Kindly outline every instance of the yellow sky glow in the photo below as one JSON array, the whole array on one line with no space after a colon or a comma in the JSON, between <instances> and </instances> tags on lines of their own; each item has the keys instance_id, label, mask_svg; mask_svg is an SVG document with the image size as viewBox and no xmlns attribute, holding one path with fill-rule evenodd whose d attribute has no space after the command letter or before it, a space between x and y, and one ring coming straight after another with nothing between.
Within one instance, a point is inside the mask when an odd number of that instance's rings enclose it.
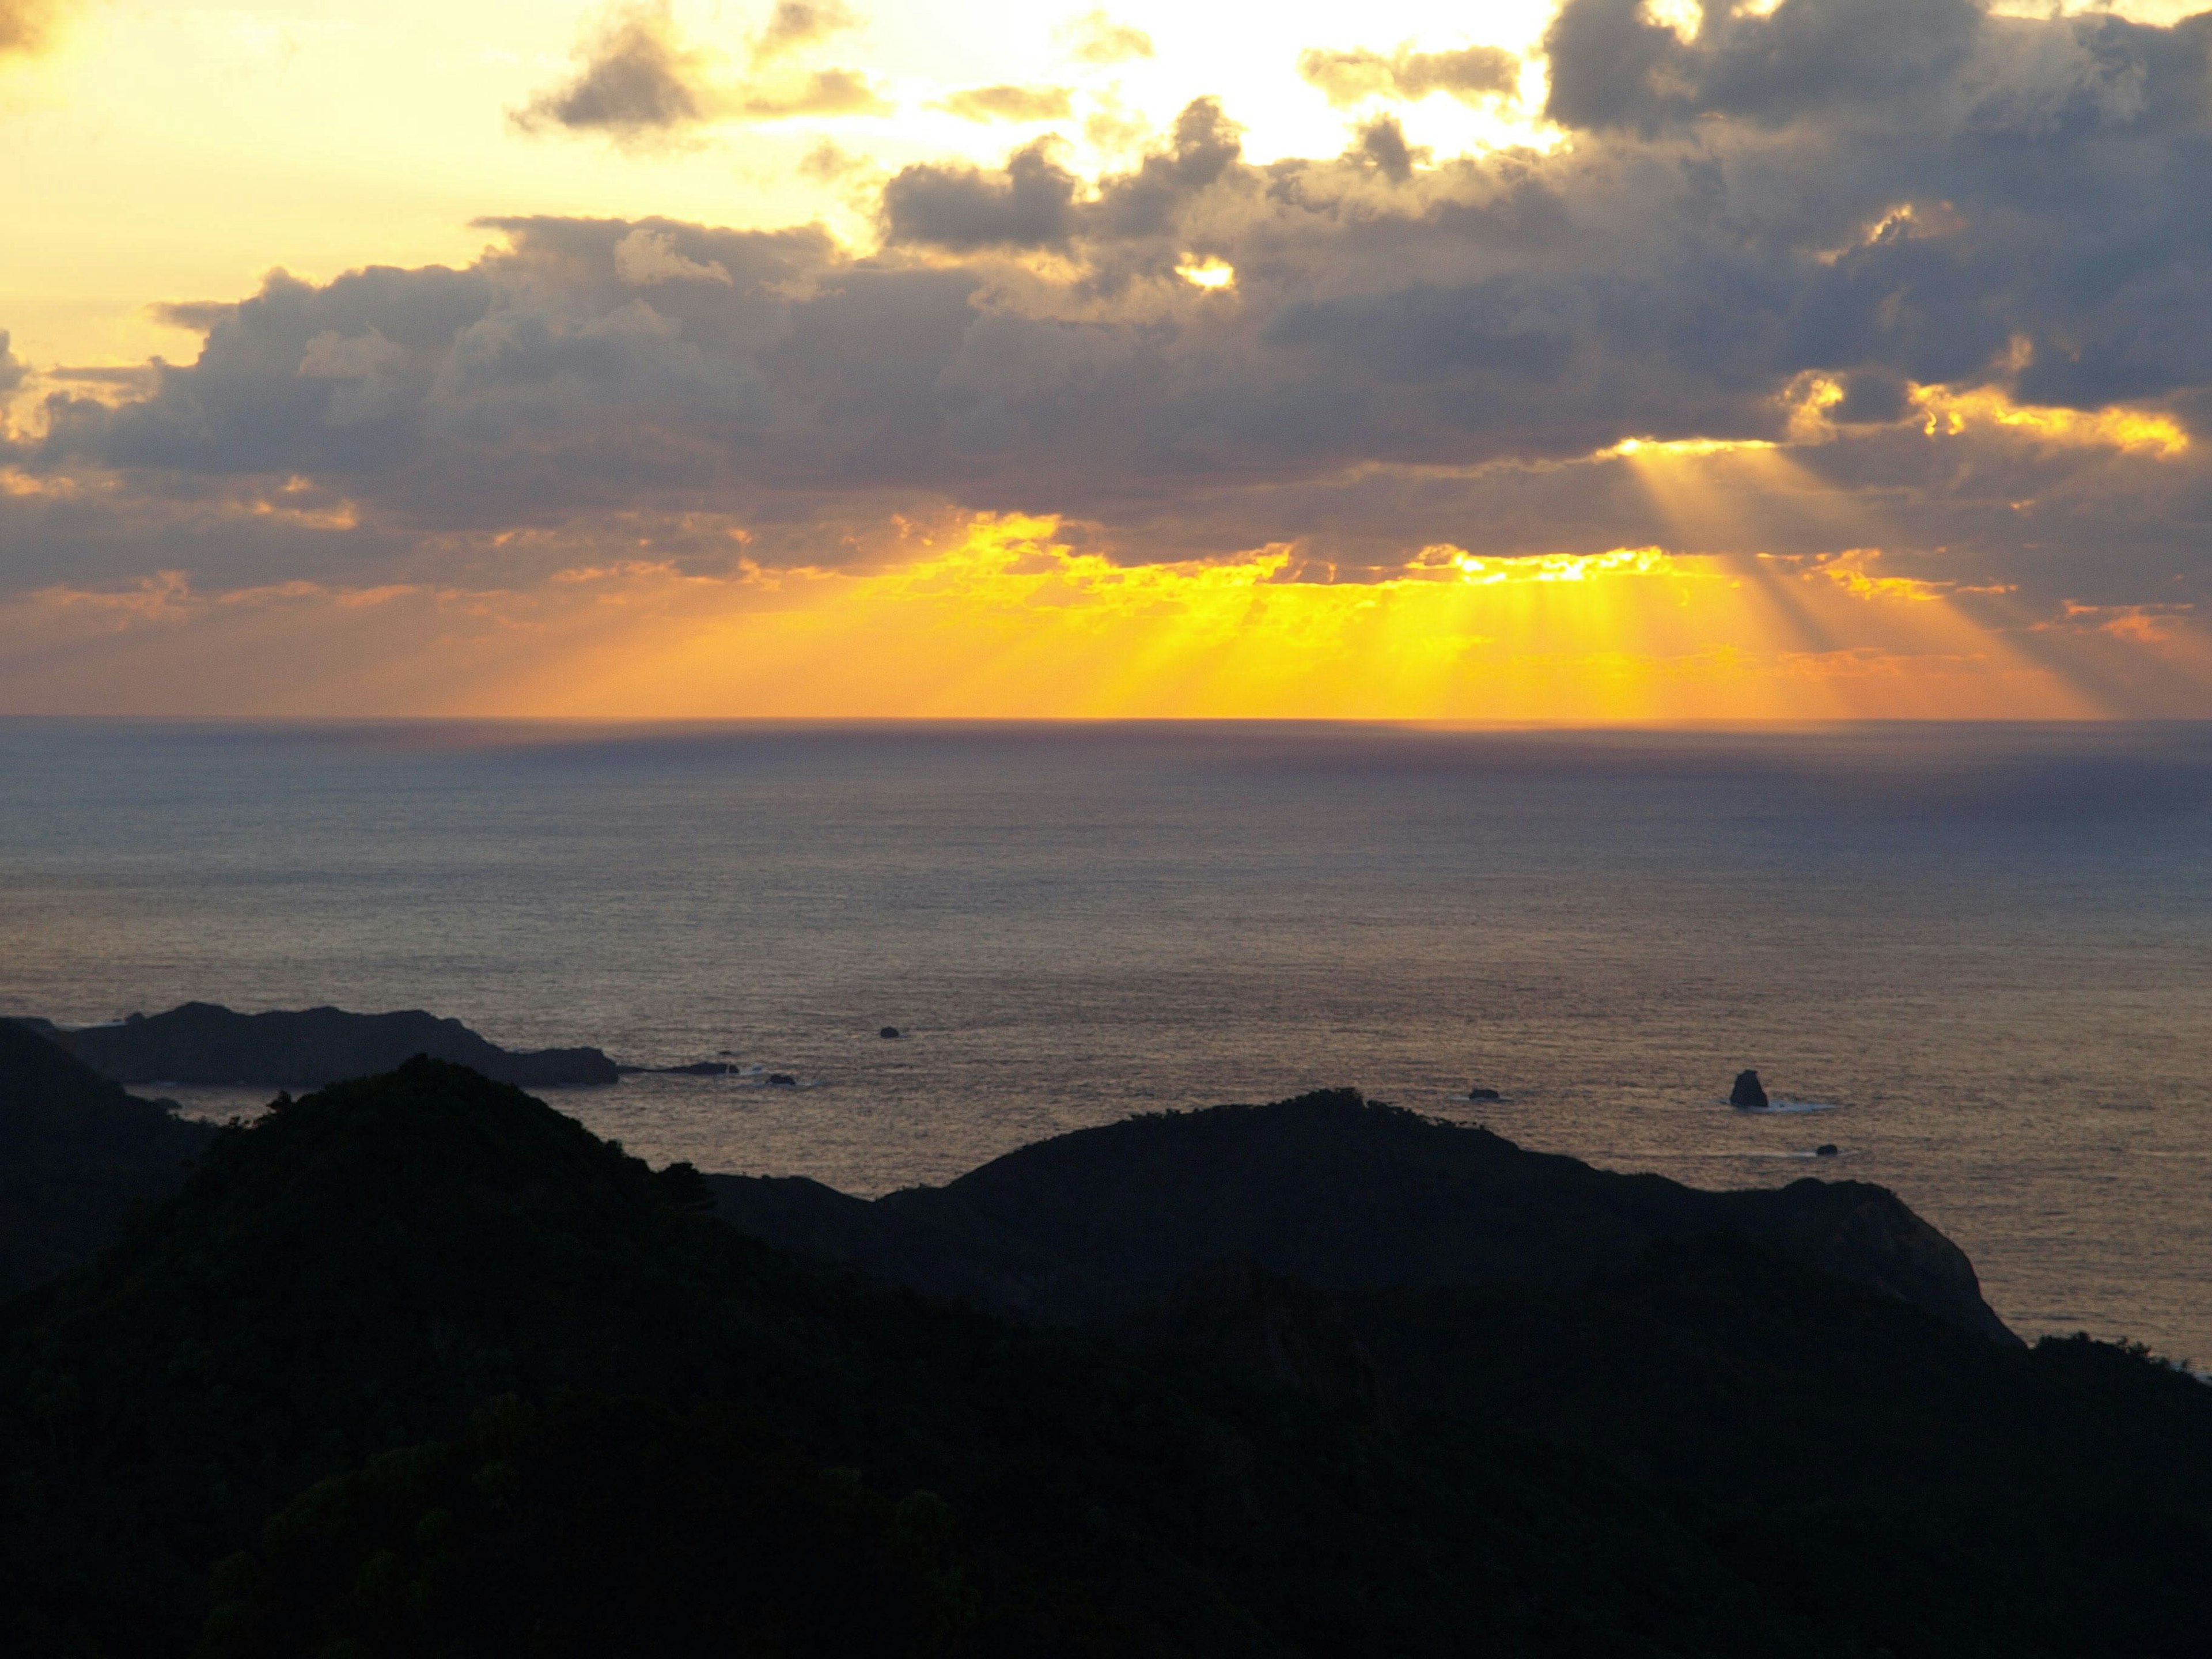
<instances>
[{"instance_id":1,"label":"yellow sky glow","mask_svg":"<svg viewBox=\"0 0 2212 1659\"><path fill-rule=\"evenodd\" d=\"M1285 550L1261 549L1230 562L1123 566L1060 542L1054 520L985 517L874 574L749 571L738 579L689 577L653 562L586 568L526 595L398 586L344 593L300 583L206 599L171 578L116 594L51 590L0 609L0 695L9 704L190 711L190 697L266 714L325 714L368 707L417 714L657 717L796 716L1004 718L1281 717L1499 721L1957 717L2072 719L2110 713L2094 692L2098 663L2123 651L2157 650L2179 684L2212 685L2212 657L2186 617L2087 615L2033 655L2000 623L2002 592L1969 593L1881 573L1878 554L1861 550L1812 561L1733 560L1644 550L1502 561L1431 547L1390 580L1366 584L1285 581Z\"/></svg>"}]
</instances>

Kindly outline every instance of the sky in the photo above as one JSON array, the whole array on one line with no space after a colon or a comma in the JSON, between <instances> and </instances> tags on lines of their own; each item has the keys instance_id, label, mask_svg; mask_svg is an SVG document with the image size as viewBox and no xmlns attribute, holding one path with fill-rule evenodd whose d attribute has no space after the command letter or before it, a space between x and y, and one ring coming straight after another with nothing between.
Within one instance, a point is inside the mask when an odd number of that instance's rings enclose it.
<instances>
[{"instance_id":1,"label":"sky","mask_svg":"<svg viewBox=\"0 0 2212 1659\"><path fill-rule=\"evenodd\" d=\"M1927 0L1580 0L1493 3L1014 5L1004 0L685 0L580 6L561 0L0 0L0 712L315 715L1316 717L1516 721L2212 716L2212 14L2162 0L2089 9Z\"/></svg>"}]
</instances>

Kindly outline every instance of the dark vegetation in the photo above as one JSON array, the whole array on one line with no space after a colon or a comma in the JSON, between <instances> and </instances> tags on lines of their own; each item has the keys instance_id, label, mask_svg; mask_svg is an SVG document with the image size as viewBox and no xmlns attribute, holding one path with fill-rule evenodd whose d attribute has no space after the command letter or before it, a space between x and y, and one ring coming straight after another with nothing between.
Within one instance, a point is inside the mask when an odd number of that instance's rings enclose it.
<instances>
[{"instance_id":1,"label":"dark vegetation","mask_svg":"<svg viewBox=\"0 0 2212 1659\"><path fill-rule=\"evenodd\" d=\"M177 1118L165 1104L133 1098L29 1028L0 1020L0 1298L49 1279L86 1261L116 1235L131 1208L163 1200L180 1184L189 1166L216 1133L211 1127Z\"/></svg>"},{"instance_id":2,"label":"dark vegetation","mask_svg":"<svg viewBox=\"0 0 2212 1659\"><path fill-rule=\"evenodd\" d=\"M2212 1480L2212 1390L2121 1347L1995 1341L1912 1276L1883 1283L1884 1238L1926 1267L1917 1220L1876 1189L1803 1188L1716 1209L1377 1108L1346 1095L1140 1122L1030 1150L942 1191L846 1211L783 1182L763 1185L851 1260L854 1216L894 1218L982 1286L1079 1285L1026 1322L769 1247L710 1214L718 1183L681 1165L656 1173L538 1102L455 1066L424 1060L282 1105L254 1127L222 1131L185 1185L88 1268L14 1299L0 1316L0 1651L85 1655L1053 1654L2061 1656L2202 1654L2212 1621L2202 1495ZM1500 1205L1516 1252L1494 1257L1480 1222ZM1544 1252L1583 1233L1593 1240L1548 1268Z\"/></svg>"},{"instance_id":3,"label":"dark vegetation","mask_svg":"<svg viewBox=\"0 0 2212 1659\"><path fill-rule=\"evenodd\" d=\"M799 1254L852 1263L874 1276L1023 1316L1085 1322L1158 1292L1182 1274L1226 1255L1248 1255L1272 1270L1323 1287L1567 1285L1636 1261L1658 1240L1713 1233L1751 1242L2002 1342L2014 1340L1985 1304L1966 1255L1881 1187L1806 1179L1778 1191L1701 1192L1656 1176L1602 1172L1567 1157L1534 1153L1479 1128L1434 1121L1337 1090L1276 1104L1141 1117L1024 1147L939 1188L908 1188L871 1204L805 1179L709 1176L721 1215L744 1231Z\"/></svg>"},{"instance_id":4,"label":"dark vegetation","mask_svg":"<svg viewBox=\"0 0 2212 1659\"><path fill-rule=\"evenodd\" d=\"M37 1023L46 1035L105 1077L117 1083L307 1087L392 1069L418 1054L468 1066L495 1080L526 1088L613 1084L619 1068L595 1047L513 1052L501 1048L457 1021L418 1011L356 1015L331 1006L244 1015L215 1004L191 1002L153 1016L134 1014L120 1024L70 1029Z\"/></svg>"}]
</instances>

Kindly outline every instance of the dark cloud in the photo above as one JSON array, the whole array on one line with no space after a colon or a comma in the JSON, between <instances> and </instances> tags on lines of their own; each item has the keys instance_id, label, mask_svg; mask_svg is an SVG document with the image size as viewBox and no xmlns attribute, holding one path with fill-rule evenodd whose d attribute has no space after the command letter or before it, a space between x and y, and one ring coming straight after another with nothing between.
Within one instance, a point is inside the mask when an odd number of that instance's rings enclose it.
<instances>
[{"instance_id":1,"label":"dark cloud","mask_svg":"<svg viewBox=\"0 0 2212 1659\"><path fill-rule=\"evenodd\" d=\"M683 41L665 0L617 6L595 24L578 50L579 69L569 82L544 93L512 117L525 131L603 131L624 144L648 143L714 120L776 120L805 117L889 113L893 106L863 72L841 67L795 70L777 62L858 21L842 4L781 0L753 48L753 74L738 81L718 80L711 55Z\"/></svg>"},{"instance_id":2,"label":"dark cloud","mask_svg":"<svg viewBox=\"0 0 2212 1659\"><path fill-rule=\"evenodd\" d=\"M462 270L362 270L320 285L275 275L247 301L172 307L207 343L134 402L56 393L32 477L108 468L143 502L302 499L350 502L362 558L520 526L552 535L626 514L738 516L761 538L945 507L1067 513L1132 557L1188 556L1282 541L1346 571L1389 568L1438 540L1504 553L1660 544L1799 556L1874 545L1914 575L2021 588L2021 605L2178 603L2174 577L2212 579L2201 526L2212 520L2212 18L2160 29L2102 16L2027 21L1927 3L1917 22L1869 0L1788 0L1767 19L1712 14L1693 43L1600 0L1574 0L1553 33L1555 102L1580 131L1551 154L1507 151L1419 167L1395 124L1371 121L1346 156L1249 162L1224 110L1201 99L1137 165L1087 184L1044 141L992 167L914 166L884 186L881 252L856 260L820 231L732 232L669 222L505 221L511 246ZM1616 446L1625 440L1776 443L1715 474L1710 516ZM1176 275L1200 258L1233 267L1233 283L1204 294ZM1589 40L1610 29L1621 52L1608 79ZM2134 426L2095 413L2115 401L2137 407ZM2049 407L2006 425L2004 399Z\"/></svg>"},{"instance_id":3,"label":"dark cloud","mask_svg":"<svg viewBox=\"0 0 2212 1659\"><path fill-rule=\"evenodd\" d=\"M604 131L619 137L633 138L692 125L707 118L719 103L703 55L683 45L664 0L659 3L617 9L602 20L579 55L582 61L576 76L565 85L540 95L514 118L529 131L552 125L582 131Z\"/></svg>"},{"instance_id":4,"label":"dark cloud","mask_svg":"<svg viewBox=\"0 0 2212 1659\"><path fill-rule=\"evenodd\" d=\"M10 393L19 388L28 377L29 370L27 364L14 355L12 349L12 337L9 331L0 329L0 394Z\"/></svg>"},{"instance_id":5,"label":"dark cloud","mask_svg":"<svg viewBox=\"0 0 2212 1659\"><path fill-rule=\"evenodd\" d=\"M903 169L886 186L882 202L885 239L891 243L925 243L962 252L992 247L1043 247L1064 243L1075 230L1077 179L1055 160L1054 141L1043 138L1014 153L1001 173L989 173L971 166L925 163Z\"/></svg>"},{"instance_id":6,"label":"dark cloud","mask_svg":"<svg viewBox=\"0 0 2212 1659\"><path fill-rule=\"evenodd\" d=\"M1030 122L1066 118L1072 112L1071 89L1060 87L1032 87L1003 84L956 91L935 106L966 119L981 122L998 120Z\"/></svg>"},{"instance_id":7,"label":"dark cloud","mask_svg":"<svg viewBox=\"0 0 2212 1659\"><path fill-rule=\"evenodd\" d=\"M1403 47L1390 56L1364 50L1308 50L1301 54L1297 66L1302 77L1323 92L1332 104L1348 107L1370 97L1413 101L1439 91L1469 103L1517 94L1520 62L1513 54L1495 47L1479 46L1438 52L1419 52Z\"/></svg>"},{"instance_id":8,"label":"dark cloud","mask_svg":"<svg viewBox=\"0 0 2212 1659\"><path fill-rule=\"evenodd\" d=\"M988 172L967 165L922 164L902 169L884 191L883 218L886 240L894 244L925 244L962 252L995 247L1030 248L1060 246L1079 234L1111 241L1158 237L1171 228L1179 206L1224 178L1240 155L1240 132L1212 99L1196 100L1180 114L1167 149L1145 157L1135 170L1104 179L1094 201L1079 202L1079 181L1056 160L1057 141L1043 138L1013 153L1002 170Z\"/></svg>"},{"instance_id":9,"label":"dark cloud","mask_svg":"<svg viewBox=\"0 0 2212 1659\"><path fill-rule=\"evenodd\" d=\"M1356 152L1395 182L1404 183L1411 178L1417 154L1407 143L1401 125L1395 117L1383 116L1366 124L1358 130ZM1427 159L1428 151L1419 151L1419 159Z\"/></svg>"},{"instance_id":10,"label":"dark cloud","mask_svg":"<svg viewBox=\"0 0 2212 1659\"><path fill-rule=\"evenodd\" d=\"M1135 171L1103 180L1098 200L1090 215L1097 235L1117 239L1155 237L1169 234L1183 204L1229 177L1241 154L1241 128L1229 119L1216 100L1206 98L1194 100L1178 115L1168 149L1146 156Z\"/></svg>"},{"instance_id":11,"label":"dark cloud","mask_svg":"<svg viewBox=\"0 0 2212 1659\"><path fill-rule=\"evenodd\" d=\"M1067 21L1054 33L1064 52L1074 60L1097 65L1109 65L1155 56L1154 43L1147 33L1133 26L1115 22L1104 9L1095 9Z\"/></svg>"}]
</instances>

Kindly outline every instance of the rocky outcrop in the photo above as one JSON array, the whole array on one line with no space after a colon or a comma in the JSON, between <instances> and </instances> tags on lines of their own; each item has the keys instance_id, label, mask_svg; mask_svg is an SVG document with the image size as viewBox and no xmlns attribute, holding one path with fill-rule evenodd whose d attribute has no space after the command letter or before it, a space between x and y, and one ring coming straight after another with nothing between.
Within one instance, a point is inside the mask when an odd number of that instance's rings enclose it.
<instances>
[{"instance_id":1,"label":"rocky outcrop","mask_svg":"<svg viewBox=\"0 0 2212 1659\"><path fill-rule=\"evenodd\" d=\"M1769 1107L1769 1098L1755 1070L1746 1069L1736 1075L1730 1094L1729 1105L1739 1109L1764 1110Z\"/></svg>"},{"instance_id":2,"label":"rocky outcrop","mask_svg":"<svg viewBox=\"0 0 2212 1659\"><path fill-rule=\"evenodd\" d=\"M620 1076L613 1062L595 1047L511 1052L495 1046L460 1023L416 1010L365 1016L328 1006L244 1015L217 1005L193 1001L155 1016L134 1015L120 1024L56 1031L53 1039L101 1075L115 1082L313 1088L341 1079L391 1071L417 1054L466 1066L494 1080L526 1088L613 1084Z\"/></svg>"},{"instance_id":3,"label":"rocky outcrop","mask_svg":"<svg viewBox=\"0 0 2212 1659\"><path fill-rule=\"evenodd\" d=\"M1337 1090L1277 1103L1138 1118L1026 1146L939 1188L911 1188L867 1204L810 1182L711 1177L724 1218L786 1249L844 1261L882 1278L1030 1317L1079 1322L1117 1316L1208 1262L1235 1256L1326 1291L1447 1285L1571 1285L1632 1261L1659 1241L1716 1233L1746 1241L1992 1339L2014 1340L1981 1297L1967 1258L1885 1188L1806 1180L1777 1192L1708 1193L1658 1177L1601 1172L1570 1158L1530 1152L1479 1127L1435 1121Z\"/></svg>"}]
</instances>

